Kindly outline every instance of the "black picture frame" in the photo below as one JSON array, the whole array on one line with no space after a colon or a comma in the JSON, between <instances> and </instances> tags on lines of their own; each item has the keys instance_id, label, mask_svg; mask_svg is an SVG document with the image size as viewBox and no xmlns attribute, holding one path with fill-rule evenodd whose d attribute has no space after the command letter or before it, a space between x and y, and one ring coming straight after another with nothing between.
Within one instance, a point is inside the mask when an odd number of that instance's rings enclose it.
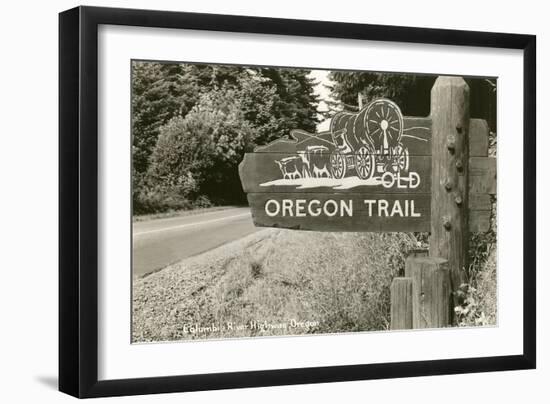
<instances>
[{"instance_id":1,"label":"black picture frame","mask_svg":"<svg viewBox=\"0 0 550 404\"><path fill-rule=\"evenodd\" d=\"M59 390L77 397L96 397L283 385L495 371L536 368L536 163L535 156L536 136L536 36L526 35L313 21L159 11L86 7L78 7L59 14L59 294ZM273 370L98 381L98 109L98 28L100 24L164 28L352 39L377 41L518 49L523 51L524 71L523 176L523 221L523 355L473 358Z\"/></svg>"}]
</instances>

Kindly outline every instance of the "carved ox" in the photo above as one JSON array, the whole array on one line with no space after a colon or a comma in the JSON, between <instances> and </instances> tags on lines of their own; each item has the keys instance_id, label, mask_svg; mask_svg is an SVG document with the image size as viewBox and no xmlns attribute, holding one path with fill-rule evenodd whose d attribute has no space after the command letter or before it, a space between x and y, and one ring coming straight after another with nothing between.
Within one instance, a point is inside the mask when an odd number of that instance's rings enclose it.
<instances>
[{"instance_id":1,"label":"carved ox","mask_svg":"<svg viewBox=\"0 0 550 404\"><path fill-rule=\"evenodd\" d=\"M329 165L330 155L327 147L323 146L314 145L312 146L307 146L306 151L297 151L304 165L304 177L319 178L330 178L330 171L328 167Z\"/></svg>"},{"instance_id":2,"label":"carved ox","mask_svg":"<svg viewBox=\"0 0 550 404\"><path fill-rule=\"evenodd\" d=\"M295 179L303 177L304 168L304 164L302 160L299 156L293 156L291 157L287 157L280 160L275 160L275 162L279 167L283 175L283 179Z\"/></svg>"}]
</instances>

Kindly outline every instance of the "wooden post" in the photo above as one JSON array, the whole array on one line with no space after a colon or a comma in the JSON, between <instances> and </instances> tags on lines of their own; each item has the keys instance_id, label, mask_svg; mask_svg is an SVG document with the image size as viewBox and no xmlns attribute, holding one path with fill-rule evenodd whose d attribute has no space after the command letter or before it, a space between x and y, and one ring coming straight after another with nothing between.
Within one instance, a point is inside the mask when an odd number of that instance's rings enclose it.
<instances>
[{"instance_id":1,"label":"wooden post","mask_svg":"<svg viewBox=\"0 0 550 404\"><path fill-rule=\"evenodd\" d=\"M409 258L422 257L428 257L429 255L429 251L425 249L412 249L414 250L409 250L406 258L406 262L407 264L407 262ZM404 276L409 278L413 276L411 274L410 271L410 266L406 264L404 271Z\"/></svg>"},{"instance_id":2,"label":"wooden post","mask_svg":"<svg viewBox=\"0 0 550 404\"><path fill-rule=\"evenodd\" d=\"M390 288L391 304L391 322L390 327L392 330L411 329L413 328L412 312L412 279L400 277L401 278L394 278Z\"/></svg>"},{"instance_id":3,"label":"wooden post","mask_svg":"<svg viewBox=\"0 0 550 404\"><path fill-rule=\"evenodd\" d=\"M466 82L460 77L448 77L442 76L437 78L431 92L432 146L431 231L429 252L431 257L440 257L448 260L451 273L452 291L456 290L464 280L464 274L468 264L468 242L469 238L468 215L468 173L469 151L468 133L469 129L469 88Z\"/></svg>"},{"instance_id":4,"label":"wooden post","mask_svg":"<svg viewBox=\"0 0 550 404\"><path fill-rule=\"evenodd\" d=\"M419 248L415 249L413 249L408 251L407 258L410 257L425 257L429 256L428 251L427 249Z\"/></svg>"},{"instance_id":5,"label":"wooden post","mask_svg":"<svg viewBox=\"0 0 550 404\"><path fill-rule=\"evenodd\" d=\"M407 272L411 274L412 282L412 328L438 328L450 326L450 298L451 294L450 283L450 273L447 260L441 258L429 257L416 257L407 259L406 264L408 268Z\"/></svg>"}]
</instances>

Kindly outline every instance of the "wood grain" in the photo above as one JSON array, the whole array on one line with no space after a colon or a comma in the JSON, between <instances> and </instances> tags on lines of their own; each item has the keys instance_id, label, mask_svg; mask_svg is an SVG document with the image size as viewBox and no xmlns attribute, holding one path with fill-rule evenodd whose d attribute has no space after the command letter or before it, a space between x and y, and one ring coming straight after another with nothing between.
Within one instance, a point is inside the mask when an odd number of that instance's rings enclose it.
<instances>
[{"instance_id":1,"label":"wood grain","mask_svg":"<svg viewBox=\"0 0 550 404\"><path fill-rule=\"evenodd\" d=\"M430 257L438 257L448 260L449 266L451 272L452 290L456 290L465 278L465 271L468 265L469 217L468 207L469 193L469 175L463 175L469 172L469 146L468 142L469 118L469 88L466 82L460 77L439 76L436 81L431 92L431 107L432 127L434 135L432 139L432 185L430 251ZM457 198L462 202L457 204Z\"/></svg>"},{"instance_id":2,"label":"wood grain","mask_svg":"<svg viewBox=\"0 0 550 404\"><path fill-rule=\"evenodd\" d=\"M441 258L431 257L411 257L406 260L406 271L412 280L412 328L440 328L449 326L451 319L451 308L450 304L451 290L451 284L449 266L447 260Z\"/></svg>"},{"instance_id":3,"label":"wood grain","mask_svg":"<svg viewBox=\"0 0 550 404\"><path fill-rule=\"evenodd\" d=\"M486 232L490 229L491 223L491 211L469 211L469 228L470 232L476 233Z\"/></svg>"},{"instance_id":4,"label":"wood grain","mask_svg":"<svg viewBox=\"0 0 550 404\"><path fill-rule=\"evenodd\" d=\"M479 193L496 194L497 188L497 169L496 158L492 157L470 157L469 162L469 187L470 193Z\"/></svg>"},{"instance_id":5,"label":"wood grain","mask_svg":"<svg viewBox=\"0 0 550 404\"><path fill-rule=\"evenodd\" d=\"M488 154L489 127L486 120L480 119L470 119L469 128L469 134L468 138L469 142L469 153L470 157L486 157Z\"/></svg>"},{"instance_id":6,"label":"wood grain","mask_svg":"<svg viewBox=\"0 0 550 404\"><path fill-rule=\"evenodd\" d=\"M412 278L405 278L402 277L398 278L394 278L390 287L391 308L390 317L390 329L394 330L413 329L412 281Z\"/></svg>"}]
</instances>

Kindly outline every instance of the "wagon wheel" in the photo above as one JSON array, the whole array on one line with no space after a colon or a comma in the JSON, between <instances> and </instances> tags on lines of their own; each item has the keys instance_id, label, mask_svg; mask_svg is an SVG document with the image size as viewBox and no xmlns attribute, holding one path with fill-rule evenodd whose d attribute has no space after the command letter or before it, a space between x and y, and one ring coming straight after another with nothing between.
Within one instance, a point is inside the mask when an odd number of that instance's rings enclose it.
<instances>
[{"instance_id":1,"label":"wagon wheel","mask_svg":"<svg viewBox=\"0 0 550 404\"><path fill-rule=\"evenodd\" d=\"M346 159L342 154L338 152L331 153L330 159L331 171L334 179L341 179L345 176L347 168Z\"/></svg>"},{"instance_id":2,"label":"wagon wheel","mask_svg":"<svg viewBox=\"0 0 550 404\"><path fill-rule=\"evenodd\" d=\"M409 168L409 154L408 149L404 148L400 143L395 149L394 156L394 161L393 163L396 171L401 172L407 172Z\"/></svg>"},{"instance_id":3,"label":"wagon wheel","mask_svg":"<svg viewBox=\"0 0 550 404\"><path fill-rule=\"evenodd\" d=\"M372 142L376 150L379 150L386 154L394 147L398 145L403 132L403 117L398 105L388 99L379 99L372 102L368 107L365 117L365 126L368 137Z\"/></svg>"},{"instance_id":4,"label":"wagon wheel","mask_svg":"<svg viewBox=\"0 0 550 404\"><path fill-rule=\"evenodd\" d=\"M375 164L374 157L369 151L366 147L361 147L355 155L355 166L358 177L363 180L367 180L373 176Z\"/></svg>"}]
</instances>

